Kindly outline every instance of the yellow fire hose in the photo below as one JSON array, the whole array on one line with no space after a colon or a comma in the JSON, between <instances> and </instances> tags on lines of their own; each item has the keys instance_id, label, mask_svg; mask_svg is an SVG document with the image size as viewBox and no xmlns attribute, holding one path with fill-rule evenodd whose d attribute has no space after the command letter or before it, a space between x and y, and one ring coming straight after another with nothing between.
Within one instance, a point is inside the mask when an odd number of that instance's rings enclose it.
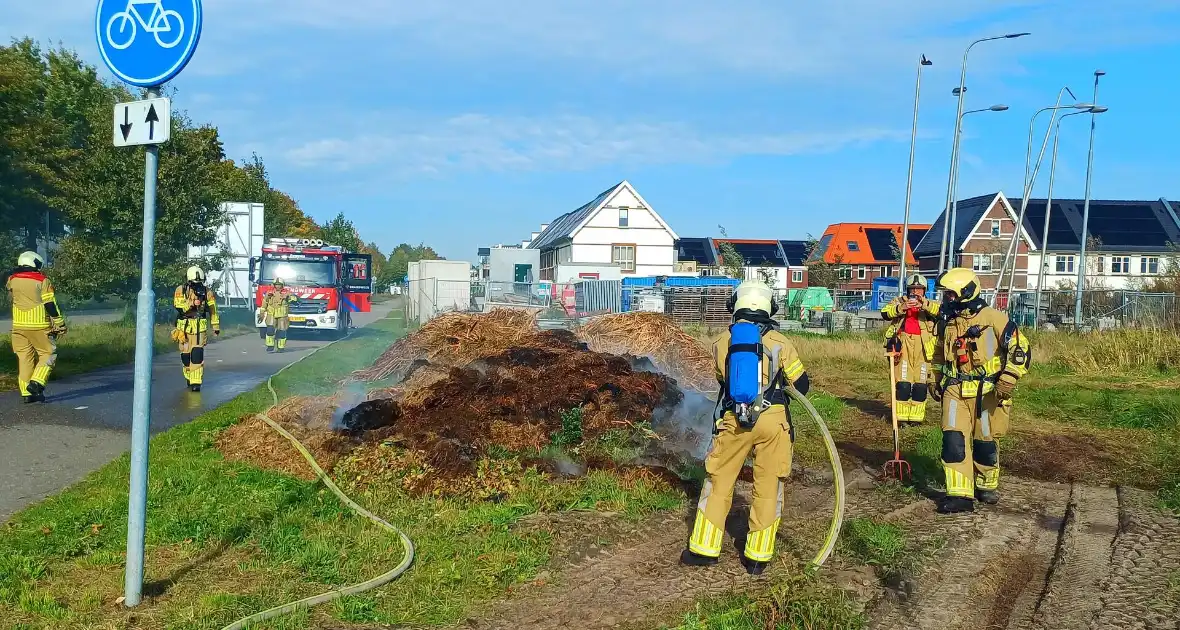
<instances>
[{"instance_id":1,"label":"yellow fire hose","mask_svg":"<svg viewBox=\"0 0 1180 630\"><path fill-rule=\"evenodd\" d=\"M397 535L405 551L402 561L392 569L378 576L357 584L334 590L286 604L248 616L225 626L222 630L242 630L250 625L334 600L345 596L357 594L377 588L398 578L411 566L415 555L415 548L410 538L399 529L365 509L342 492L318 464L308 450L292 435L271 419L264 412L257 416L293 444L315 472L319 480L346 505L359 515L364 517L386 531ZM278 405L278 397L273 385L273 379L287 369L310 357L320 350L335 345L334 341L313 351L282 368L268 379L267 384L274 405Z\"/></svg>"},{"instance_id":2,"label":"yellow fire hose","mask_svg":"<svg viewBox=\"0 0 1180 630\"><path fill-rule=\"evenodd\" d=\"M786 385L786 391L806 409L812 417L821 433L829 458L832 467L835 496L835 500L832 518L823 544L817 554L809 564L807 569L812 570L819 568L830 556L834 550L842 525L845 506L845 485L841 462L833 439L826 424L818 412L809 400L792 386Z\"/></svg>"}]
</instances>

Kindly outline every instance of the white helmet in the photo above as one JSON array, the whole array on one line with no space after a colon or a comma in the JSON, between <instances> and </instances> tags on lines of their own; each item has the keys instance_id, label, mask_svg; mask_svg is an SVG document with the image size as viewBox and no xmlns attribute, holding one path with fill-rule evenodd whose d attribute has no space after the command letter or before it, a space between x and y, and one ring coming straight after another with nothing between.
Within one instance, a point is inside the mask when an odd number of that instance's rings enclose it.
<instances>
[{"instance_id":1,"label":"white helmet","mask_svg":"<svg viewBox=\"0 0 1180 630\"><path fill-rule=\"evenodd\" d=\"M188 281L193 282L205 282L205 272L198 266L192 266L188 268L186 275Z\"/></svg>"},{"instance_id":2,"label":"white helmet","mask_svg":"<svg viewBox=\"0 0 1180 630\"><path fill-rule=\"evenodd\" d=\"M31 267L37 269L41 269L44 264L43 258L37 253L33 251L25 251L19 255L17 263L18 267Z\"/></svg>"},{"instance_id":3,"label":"white helmet","mask_svg":"<svg viewBox=\"0 0 1180 630\"><path fill-rule=\"evenodd\" d=\"M736 312L743 310L760 311L772 316L777 311L773 289L764 282L748 280L743 282L738 286L730 300L731 310Z\"/></svg>"}]
</instances>

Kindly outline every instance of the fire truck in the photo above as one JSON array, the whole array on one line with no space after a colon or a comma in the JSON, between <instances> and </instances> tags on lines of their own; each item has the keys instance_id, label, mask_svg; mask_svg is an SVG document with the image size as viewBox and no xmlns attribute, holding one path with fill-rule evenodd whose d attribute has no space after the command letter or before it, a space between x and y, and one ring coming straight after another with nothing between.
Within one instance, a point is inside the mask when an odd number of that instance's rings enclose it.
<instances>
[{"instance_id":1,"label":"fire truck","mask_svg":"<svg viewBox=\"0 0 1180 630\"><path fill-rule=\"evenodd\" d=\"M351 313L370 311L373 280L371 276L371 255L344 251L344 247L328 244L319 239L273 238L262 247L261 256L250 259L250 279L254 286L254 299L260 336L265 336L265 314L262 308L263 298L272 291L275 280L281 279L287 288L300 298L290 307L290 329L328 332L338 337L346 334L351 326Z\"/></svg>"}]
</instances>

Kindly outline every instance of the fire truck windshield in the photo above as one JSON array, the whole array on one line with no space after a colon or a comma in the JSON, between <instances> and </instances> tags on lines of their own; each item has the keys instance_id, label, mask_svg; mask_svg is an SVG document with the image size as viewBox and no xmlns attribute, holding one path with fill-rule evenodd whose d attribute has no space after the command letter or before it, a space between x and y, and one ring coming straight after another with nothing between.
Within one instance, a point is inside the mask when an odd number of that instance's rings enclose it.
<instances>
[{"instance_id":1,"label":"fire truck windshield","mask_svg":"<svg viewBox=\"0 0 1180 630\"><path fill-rule=\"evenodd\" d=\"M263 253L259 283L264 284L271 284L277 279L281 279L286 283L293 286L314 286L325 287L334 286L336 282L336 261L330 256L311 254L271 254Z\"/></svg>"}]
</instances>

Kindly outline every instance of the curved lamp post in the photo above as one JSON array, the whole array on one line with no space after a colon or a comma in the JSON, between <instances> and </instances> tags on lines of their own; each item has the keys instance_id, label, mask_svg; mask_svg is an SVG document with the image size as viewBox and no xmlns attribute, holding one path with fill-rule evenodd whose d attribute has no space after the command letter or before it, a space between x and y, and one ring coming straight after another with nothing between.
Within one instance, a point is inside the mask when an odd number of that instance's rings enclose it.
<instances>
[{"instance_id":1,"label":"curved lamp post","mask_svg":"<svg viewBox=\"0 0 1180 630\"><path fill-rule=\"evenodd\" d=\"M1029 35L1028 31L978 39L970 43L964 52L961 66L960 85L955 93L958 98L956 117L956 128L953 139L950 172L948 179L948 192L945 207L944 222L939 267L939 275L944 271L943 260L946 256L949 214L952 210L953 200L953 190L955 186L960 139L958 123L963 115L965 89L965 78L969 53L974 46L980 43L1003 39L1013 39Z\"/></svg>"},{"instance_id":2,"label":"curved lamp post","mask_svg":"<svg viewBox=\"0 0 1180 630\"><path fill-rule=\"evenodd\" d=\"M1098 114L1105 112L1108 108L1101 106L1092 106L1083 111L1072 112L1061 116L1057 121L1055 127L1046 204L1046 213L1041 237L1042 248L1040 269L1038 274L1037 289L1034 304L1034 321L1033 326L1034 330L1039 328L1041 297L1044 286L1044 278L1048 264L1048 237L1050 222L1053 188L1055 180L1055 170L1058 152L1060 128L1061 122L1068 117L1087 113Z\"/></svg>"},{"instance_id":3,"label":"curved lamp post","mask_svg":"<svg viewBox=\"0 0 1180 630\"><path fill-rule=\"evenodd\" d=\"M933 65L924 54L920 58L917 69L911 141L905 202L902 240L900 244L899 282L898 287L900 296L904 291L902 284L905 280L906 260L911 199L918 121L919 103L922 71L923 67Z\"/></svg>"},{"instance_id":4,"label":"curved lamp post","mask_svg":"<svg viewBox=\"0 0 1180 630\"><path fill-rule=\"evenodd\" d=\"M951 184L951 201L949 217L950 231L950 242L943 244L946 251L946 270L954 267L955 236L957 207L957 182L959 161L956 159L952 173ZM987 108L966 111L959 115L956 127L956 136L961 132L963 118L971 114L986 112L1002 112L1009 109L1008 105L997 104ZM944 219L944 229L948 222ZM942 266L940 262L940 276L942 272Z\"/></svg>"}]
</instances>

